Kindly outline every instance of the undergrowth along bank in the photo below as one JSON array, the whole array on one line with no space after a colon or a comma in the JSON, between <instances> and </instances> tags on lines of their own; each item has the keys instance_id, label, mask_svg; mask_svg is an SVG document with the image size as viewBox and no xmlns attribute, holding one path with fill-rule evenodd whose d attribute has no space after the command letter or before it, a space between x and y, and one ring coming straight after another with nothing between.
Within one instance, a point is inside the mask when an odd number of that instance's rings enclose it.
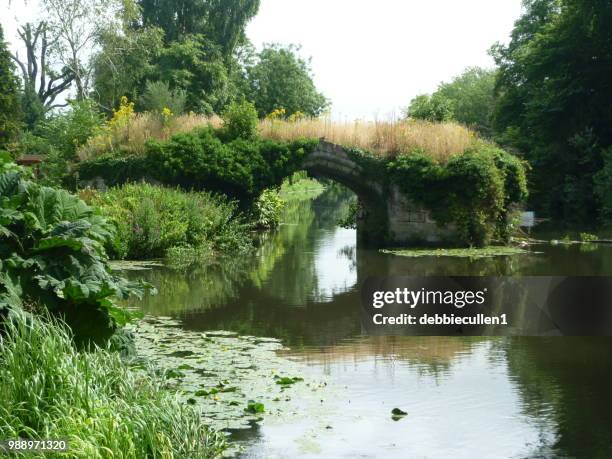
<instances>
[{"instance_id":1,"label":"undergrowth along bank","mask_svg":"<svg viewBox=\"0 0 612 459\"><path fill-rule=\"evenodd\" d=\"M0 438L7 439L25 438L35 440L50 438L68 440L68 457L90 459L118 456L127 458L168 457L189 459L218 457L226 447L224 435L211 430L202 422L200 414L192 407L179 402L176 394L169 390L165 381L150 370L131 367L121 359L118 353L100 349L90 352L75 350L69 329L63 324L49 317L36 317L14 309L0 338ZM14 457L67 457L61 453L24 453Z\"/></svg>"},{"instance_id":2,"label":"undergrowth along bank","mask_svg":"<svg viewBox=\"0 0 612 459\"><path fill-rule=\"evenodd\" d=\"M88 203L99 208L102 214L109 218L116 226L116 236L108 248L112 257L116 259L146 259L166 257L171 258L190 256L206 258L217 252L237 252L247 250L252 245L248 236L249 227L238 211L237 204L220 195L204 192L188 192L175 188L162 187L144 183L125 185L110 189L103 193L89 189L83 190L79 193Z\"/></svg>"}]
</instances>

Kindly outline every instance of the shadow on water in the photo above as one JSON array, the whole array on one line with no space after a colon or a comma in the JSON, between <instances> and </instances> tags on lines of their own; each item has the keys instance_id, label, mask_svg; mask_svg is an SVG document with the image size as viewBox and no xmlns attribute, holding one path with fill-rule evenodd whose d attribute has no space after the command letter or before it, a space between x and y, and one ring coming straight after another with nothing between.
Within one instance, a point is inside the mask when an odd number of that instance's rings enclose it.
<instances>
[{"instance_id":1,"label":"shadow on water","mask_svg":"<svg viewBox=\"0 0 612 459\"><path fill-rule=\"evenodd\" d=\"M405 258L357 248L354 231L335 226L351 199L349 191L333 185L314 200L291 200L279 231L263 235L255 255L238 259L228 259L183 273L160 269L135 273L157 286L161 294L138 303L146 314L179 317L184 329L198 331L217 329L230 330L242 334L280 338L289 348L282 355L303 363L313 378L325 377L343 389L321 405L322 412L280 424L269 421L234 438L248 439L245 457L312 454L321 456L362 455L393 457L612 457L612 400L609 388L612 377L612 340L605 338L521 338L362 336L359 285L369 276L406 275L490 275L494 276L549 275L612 275L612 246L538 245L534 254L473 260L454 258ZM392 407L401 407L409 413L406 419L397 422L389 416Z\"/></svg>"}]
</instances>

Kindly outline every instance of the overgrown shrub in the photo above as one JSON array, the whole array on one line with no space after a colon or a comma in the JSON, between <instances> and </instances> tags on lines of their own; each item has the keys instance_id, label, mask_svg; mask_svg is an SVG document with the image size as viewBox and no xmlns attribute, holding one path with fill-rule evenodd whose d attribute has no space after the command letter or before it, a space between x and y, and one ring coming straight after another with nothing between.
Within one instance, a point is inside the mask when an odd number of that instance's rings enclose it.
<instances>
[{"instance_id":1,"label":"overgrown shrub","mask_svg":"<svg viewBox=\"0 0 612 459\"><path fill-rule=\"evenodd\" d=\"M36 129L35 133L51 146L57 150L65 161L70 161L76 159L77 155L77 150L86 143L89 138L100 132L104 123L104 118L93 101L89 100L71 102L69 110L56 114L40 124Z\"/></svg>"},{"instance_id":2,"label":"overgrown shrub","mask_svg":"<svg viewBox=\"0 0 612 459\"><path fill-rule=\"evenodd\" d=\"M146 82L145 90L140 99L141 110L149 111L160 114L167 108L172 113L176 115L184 114L187 97L186 91L182 89L170 89L168 82L159 81L155 82Z\"/></svg>"},{"instance_id":3,"label":"overgrown shrub","mask_svg":"<svg viewBox=\"0 0 612 459\"><path fill-rule=\"evenodd\" d=\"M525 168L519 159L490 144L482 142L470 148L462 154L451 157L447 163L441 164L421 150L416 150L409 154L399 156L387 165L392 179L414 202L422 205L430 211L435 220L442 224L451 223L455 225L463 242L472 245L486 245L493 238L508 239L508 213L513 205L522 202L527 196Z\"/></svg>"},{"instance_id":4,"label":"overgrown shrub","mask_svg":"<svg viewBox=\"0 0 612 459\"><path fill-rule=\"evenodd\" d=\"M80 326L92 328L98 333L112 333L116 324L126 323L128 313L114 303L113 298L124 298L131 294L141 294L148 285L131 283L113 273L107 263L108 258L104 246L114 239L113 225L83 201L64 190L42 186L28 179L27 172L0 156L0 311L21 306L23 301L43 304L53 313L65 315L71 326L80 331Z\"/></svg>"},{"instance_id":5,"label":"overgrown shrub","mask_svg":"<svg viewBox=\"0 0 612 459\"><path fill-rule=\"evenodd\" d=\"M247 226L239 217L236 204L224 197L202 192L189 192L142 183L143 184L130 184L110 189L106 193L88 192L81 193L89 203L100 208L101 212L115 223L118 235L108 249L115 258L147 259L179 254L183 257L204 256L211 251L230 252L245 250L251 246Z\"/></svg>"},{"instance_id":6,"label":"overgrown shrub","mask_svg":"<svg viewBox=\"0 0 612 459\"><path fill-rule=\"evenodd\" d=\"M299 168L303 159L315 146L317 141L303 139L290 142L276 141L258 138L245 139L240 137L230 141L222 140L224 129L216 130L210 126L187 133L180 133L165 141L149 141L144 156L118 159L112 156L104 156L81 164L78 169L79 179L86 180L98 177L104 178L108 185L115 185L147 177L168 185L191 189L220 192L235 198L251 200L256 198L264 189L280 185L283 179Z\"/></svg>"},{"instance_id":7,"label":"overgrown shrub","mask_svg":"<svg viewBox=\"0 0 612 459\"><path fill-rule=\"evenodd\" d=\"M224 122L222 130L224 136L227 140L231 140L239 138L246 139L251 139L257 137L258 123L258 117L256 108L251 102L244 101L240 103L233 102L225 109L221 116Z\"/></svg>"},{"instance_id":8,"label":"overgrown shrub","mask_svg":"<svg viewBox=\"0 0 612 459\"><path fill-rule=\"evenodd\" d=\"M280 224L281 214L285 204L279 193L276 189L268 189L263 191L261 195L257 199L254 204L253 224L258 228L264 229L269 229L277 227Z\"/></svg>"},{"instance_id":9,"label":"overgrown shrub","mask_svg":"<svg viewBox=\"0 0 612 459\"><path fill-rule=\"evenodd\" d=\"M113 457L140 458L201 458L218 457L225 446L224 436L207 428L200 416L192 407L181 404L162 379L149 370L130 368L117 353L100 349L92 352L78 352L73 345L70 332L63 324L51 319L27 316L21 311L14 311L6 322L4 333L0 337L0 438L7 439L25 438L35 440L48 438L65 439L69 442L68 456L81 459ZM48 457L48 453L24 453L14 457Z\"/></svg>"}]
</instances>

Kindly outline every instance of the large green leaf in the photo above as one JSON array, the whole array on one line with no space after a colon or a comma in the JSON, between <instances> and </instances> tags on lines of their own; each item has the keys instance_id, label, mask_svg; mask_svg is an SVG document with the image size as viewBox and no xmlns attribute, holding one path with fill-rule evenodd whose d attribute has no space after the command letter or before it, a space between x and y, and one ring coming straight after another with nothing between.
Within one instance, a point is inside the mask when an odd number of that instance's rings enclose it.
<instances>
[{"instance_id":1,"label":"large green leaf","mask_svg":"<svg viewBox=\"0 0 612 459\"><path fill-rule=\"evenodd\" d=\"M15 171L9 171L0 174L0 198L8 197L14 195L18 192L19 188L20 176L19 172Z\"/></svg>"},{"instance_id":2,"label":"large green leaf","mask_svg":"<svg viewBox=\"0 0 612 459\"><path fill-rule=\"evenodd\" d=\"M40 187L29 202L27 208L34 218L35 228L44 232L48 231L57 224L63 221L73 221L79 219L85 219L89 217L93 214L92 209L80 199L64 190L58 190L47 187Z\"/></svg>"},{"instance_id":3,"label":"large green leaf","mask_svg":"<svg viewBox=\"0 0 612 459\"><path fill-rule=\"evenodd\" d=\"M21 297L26 296L45 305L52 310L69 311L75 308L91 308L97 310L105 310L116 323L123 323L130 315L115 304L112 298L124 298L132 294L140 295L147 290L155 292L151 285L144 283L132 283L112 273L103 245L115 238L114 226L80 199L64 190L42 187L35 182L24 179L24 169L0 163L0 308L18 305Z\"/></svg>"}]
</instances>

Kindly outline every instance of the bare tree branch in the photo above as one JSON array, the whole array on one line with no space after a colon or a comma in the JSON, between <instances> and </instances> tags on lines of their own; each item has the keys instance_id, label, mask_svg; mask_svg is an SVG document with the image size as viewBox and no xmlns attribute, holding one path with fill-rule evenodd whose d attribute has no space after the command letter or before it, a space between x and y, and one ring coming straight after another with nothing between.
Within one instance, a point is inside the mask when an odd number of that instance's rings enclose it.
<instances>
[{"instance_id":1,"label":"bare tree branch","mask_svg":"<svg viewBox=\"0 0 612 459\"><path fill-rule=\"evenodd\" d=\"M70 70L64 69L59 75L55 75L49 66L50 46L55 40L48 38L48 24L44 20L35 26L28 22L17 31L26 49L26 62L21 61L17 54L11 56L21 69L25 88L37 96L41 103L47 110L53 107L53 103L58 96L69 88L75 77Z\"/></svg>"}]
</instances>

